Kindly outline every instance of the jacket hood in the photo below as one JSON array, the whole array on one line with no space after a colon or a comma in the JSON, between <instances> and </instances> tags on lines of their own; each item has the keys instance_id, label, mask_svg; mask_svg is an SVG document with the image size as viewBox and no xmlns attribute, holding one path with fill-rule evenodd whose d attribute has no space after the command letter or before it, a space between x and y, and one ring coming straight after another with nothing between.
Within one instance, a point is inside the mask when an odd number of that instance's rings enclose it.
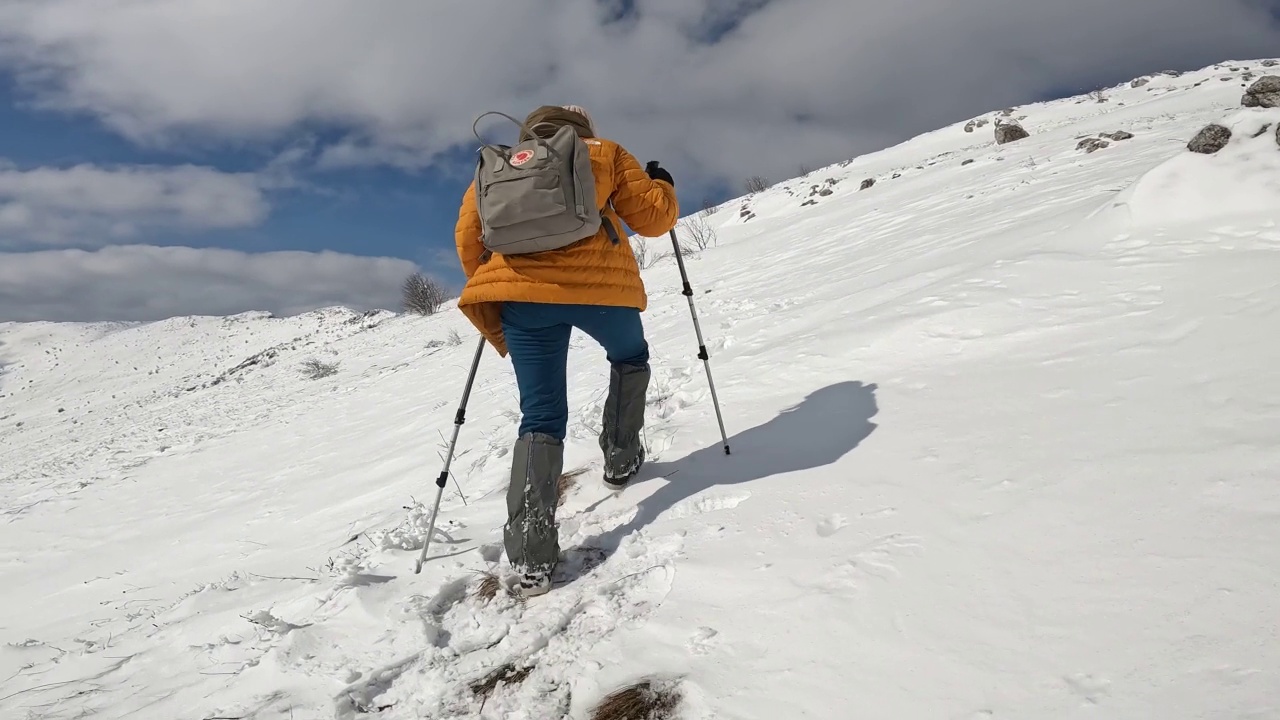
<instances>
[{"instance_id":1,"label":"jacket hood","mask_svg":"<svg viewBox=\"0 0 1280 720\"><path fill-rule=\"evenodd\" d=\"M550 138L561 126L570 125L581 138L591 138L595 136L590 119L582 114L559 106L545 105L531 112L525 119L525 129L521 131L519 141L523 142L535 136L543 138Z\"/></svg>"}]
</instances>

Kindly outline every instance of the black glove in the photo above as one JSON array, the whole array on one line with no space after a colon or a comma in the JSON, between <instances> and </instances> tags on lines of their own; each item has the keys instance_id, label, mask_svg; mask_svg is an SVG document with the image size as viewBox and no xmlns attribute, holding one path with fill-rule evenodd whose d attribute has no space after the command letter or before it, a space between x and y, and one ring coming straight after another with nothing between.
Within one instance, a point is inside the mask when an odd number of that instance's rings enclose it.
<instances>
[{"instance_id":1,"label":"black glove","mask_svg":"<svg viewBox=\"0 0 1280 720\"><path fill-rule=\"evenodd\" d=\"M670 184L674 187L674 181L670 173L665 169L660 167L658 161L649 161L645 167L645 171L651 179L664 181Z\"/></svg>"}]
</instances>

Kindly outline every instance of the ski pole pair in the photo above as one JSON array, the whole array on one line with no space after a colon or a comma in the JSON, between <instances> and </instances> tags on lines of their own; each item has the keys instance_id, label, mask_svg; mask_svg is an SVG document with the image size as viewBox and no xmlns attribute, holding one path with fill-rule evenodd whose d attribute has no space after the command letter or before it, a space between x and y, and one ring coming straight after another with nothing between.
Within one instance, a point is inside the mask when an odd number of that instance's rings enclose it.
<instances>
[{"instance_id":1,"label":"ski pole pair","mask_svg":"<svg viewBox=\"0 0 1280 720\"><path fill-rule=\"evenodd\" d=\"M478 342L465 385L463 395L455 416L454 428L442 470L436 481L437 492L423 547L415 564L415 574L420 574L433 536L443 492L447 482L451 464L461 427L465 422L466 407L472 390L481 357L487 341L482 337ZM688 278L676 232L673 228L669 233L682 280L682 294L687 298L699 346L698 357L703 361L722 439L723 450L726 455L731 453L709 362L709 354L705 345L693 298L694 293Z\"/></svg>"}]
</instances>

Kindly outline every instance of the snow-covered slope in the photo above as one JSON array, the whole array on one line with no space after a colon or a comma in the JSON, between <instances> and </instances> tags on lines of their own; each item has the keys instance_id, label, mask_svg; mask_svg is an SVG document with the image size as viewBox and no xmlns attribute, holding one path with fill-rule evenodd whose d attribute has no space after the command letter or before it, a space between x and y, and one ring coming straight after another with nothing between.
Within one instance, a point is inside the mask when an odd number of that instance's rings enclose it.
<instances>
[{"instance_id":1,"label":"snow-covered slope","mask_svg":"<svg viewBox=\"0 0 1280 720\"><path fill-rule=\"evenodd\" d=\"M298 317L181 318L149 325L0 325L0 716L7 718L585 718L604 694L650 677L679 689L681 718L1271 718L1280 715L1280 341L1280 153L1276 110L1241 110L1242 74L1280 71L1241 61L1075 98L993 113L968 133L963 122L725 205L704 218L719 240L687 261L734 452L725 457L674 261L647 269L654 371L646 438L657 457L643 482L614 497L598 485L595 441L607 367L597 347L574 336L568 468L589 467L565 499L559 522L563 547L599 562L553 594L527 603L475 597L484 572L500 565L504 485L517 408L509 363L485 354L429 560L420 576L411 571L476 336L453 309L431 318L325 311ZM1210 121L1234 125L1232 144L1214 156L1188 153L1186 142ZM1031 137L997 147L991 120L1019 117ZM525 676L485 694L469 685L511 664ZM1134 135L1092 152L1076 148L1081 140L1123 130ZM340 363L333 375L312 379L300 367L308 359Z\"/></svg>"}]
</instances>

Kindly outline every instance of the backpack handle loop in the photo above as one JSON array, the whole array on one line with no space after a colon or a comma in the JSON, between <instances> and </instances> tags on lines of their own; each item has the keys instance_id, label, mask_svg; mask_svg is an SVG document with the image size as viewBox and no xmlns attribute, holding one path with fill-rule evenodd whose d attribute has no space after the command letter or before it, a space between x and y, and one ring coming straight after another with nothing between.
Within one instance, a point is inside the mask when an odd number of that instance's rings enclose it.
<instances>
[{"instance_id":1,"label":"backpack handle loop","mask_svg":"<svg viewBox=\"0 0 1280 720\"><path fill-rule=\"evenodd\" d=\"M486 147L495 147L485 142L478 132L478 125L480 120L489 115L498 115L506 118L516 125L520 129L522 134L526 132L533 137L535 141L553 155L559 158L559 154L552 147L549 142L533 133L533 128L545 125L549 125L554 128L555 125L546 121L540 122L531 127L511 116L499 111L489 111L476 118L473 124L473 133L479 142Z\"/></svg>"}]
</instances>

